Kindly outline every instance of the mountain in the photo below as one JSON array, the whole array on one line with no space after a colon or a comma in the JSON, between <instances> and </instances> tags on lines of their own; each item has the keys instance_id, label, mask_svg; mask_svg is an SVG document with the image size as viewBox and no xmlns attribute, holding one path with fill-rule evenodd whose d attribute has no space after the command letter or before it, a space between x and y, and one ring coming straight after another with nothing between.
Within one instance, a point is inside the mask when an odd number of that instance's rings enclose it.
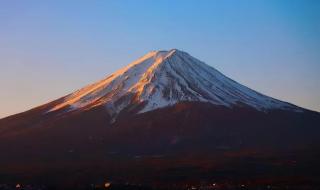
<instances>
[{"instance_id":1,"label":"mountain","mask_svg":"<svg viewBox=\"0 0 320 190\"><path fill-rule=\"evenodd\" d=\"M0 182L38 182L65 185L72 185L108 179L125 182L153 184L172 184L208 180L278 180L295 182L303 177L304 182L314 182L320 179L320 166L318 162L320 155L320 114L264 95L240 84L185 52L174 49L169 51L152 51L137 60L100 81L54 101L25 112L8 117L0 120L0 150L3 154L0 158Z\"/></svg>"}]
</instances>

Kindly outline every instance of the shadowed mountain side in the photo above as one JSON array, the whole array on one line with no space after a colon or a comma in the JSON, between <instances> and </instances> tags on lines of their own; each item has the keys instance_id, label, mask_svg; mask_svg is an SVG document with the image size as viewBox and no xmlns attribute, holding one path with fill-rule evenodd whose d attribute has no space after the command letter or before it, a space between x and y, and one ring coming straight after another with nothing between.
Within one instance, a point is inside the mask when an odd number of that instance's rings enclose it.
<instances>
[{"instance_id":1,"label":"shadowed mountain side","mask_svg":"<svg viewBox=\"0 0 320 190\"><path fill-rule=\"evenodd\" d=\"M137 115L123 110L115 123L110 124L111 118L104 107L100 106L86 111L72 112L60 118L58 113L45 119L37 118L31 114L14 116L1 121L0 129L10 126L15 129L20 129L19 133L3 132L0 141L0 151L7 153L0 157L1 175L5 176L4 180L45 178L43 180L53 180L68 182L86 179L94 179L100 175L123 180L137 180L143 182L149 182L155 179L182 180L177 178L182 174L179 167L183 168L183 175L191 175L184 180L197 179L214 175L208 171L211 171L217 176L224 175L221 171L238 170L239 176L230 175L236 178L243 176L252 177L256 175L256 167L261 167L261 174L273 176L277 170L278 164L282 165L280 175L287 176L294 170L297 175L316 177L314 171L319 166L315 161L319 156L320 133L319 128L320 118L318 113L308 111L301 113L276 110L269 113L260 112L248 107L235 107L231 109L220 106L214 106L210 104L185 102L168 107ZM58 176L60 172L71 172L82 171L77 176L71 175L63 175L63 180ZM20 121L29 121L32 125ZM157 175L152 174L157 170ZM175 170L168 174L171 169Z\"/></svg>"}]
</instances>

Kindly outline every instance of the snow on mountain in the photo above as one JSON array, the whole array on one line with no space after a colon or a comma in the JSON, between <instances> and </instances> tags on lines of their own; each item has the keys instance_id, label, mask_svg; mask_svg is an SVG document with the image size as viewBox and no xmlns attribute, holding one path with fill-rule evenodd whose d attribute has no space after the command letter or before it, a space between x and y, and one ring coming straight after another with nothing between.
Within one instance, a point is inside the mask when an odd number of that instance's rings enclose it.
<instances>
[{"instance_id":1,"label":"snow on mountain","mask_svg":"<svg viewBox=\"0 0 320 190\"><path fill-rule=\"evenodd\" d=\"M145 112L172 105L184 101L195 101L206 102L217 105L221 105L232 108L234 106L244 104L261 111L267 111L273 109L277 109L297 111L302 111L298 107L272 98L261 94L242 85L232 80L213 68L184 52L174 49L167 51L152 51L125 67L117 71L101 81L85 87L65 97L62 103L60 103L51 108L48 112L60 110L70 111L80 109L88 109L100 105L105 105L110 113L115 115L125 108L131 105L144 105L139 113Z\"/></svg>"}]
</instances>

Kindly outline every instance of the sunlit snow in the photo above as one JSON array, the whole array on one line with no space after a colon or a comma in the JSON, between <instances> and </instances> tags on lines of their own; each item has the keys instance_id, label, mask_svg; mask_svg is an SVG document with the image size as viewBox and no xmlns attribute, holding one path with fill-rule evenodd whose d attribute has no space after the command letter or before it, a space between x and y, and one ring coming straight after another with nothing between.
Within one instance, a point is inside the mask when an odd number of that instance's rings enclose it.
<instances>
[{"instance_id":1,"label":"sunlit snow","mask_svg":"<svg viewBox=\"0 0 320 190\"><path fill-rule=\"evenodd\" d=\"M135 104L145 103L143 108L138 112L141 113L172 105L184 101L192 101L207 102L213 104L226 106L231 108L236 105L245 104L258 110L265 111L272 109L287 109L299 111L297 107L261 94L242 85L232 80L213 68L200 61L186 53L175 49L168 51L152 51L122 69L119 70L102 80L77 91L67 96L63 102L51 108L48 112L59 110L71 111L76 109L89 108L100 105L105 105L109 112L115 115L128 106Z\"/></svg>"}]
</instances>

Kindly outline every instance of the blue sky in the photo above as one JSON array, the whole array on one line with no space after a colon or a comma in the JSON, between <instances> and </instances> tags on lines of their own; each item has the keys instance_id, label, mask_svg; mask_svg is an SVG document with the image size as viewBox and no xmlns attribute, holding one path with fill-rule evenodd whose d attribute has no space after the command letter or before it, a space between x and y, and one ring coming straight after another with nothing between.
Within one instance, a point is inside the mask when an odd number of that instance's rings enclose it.
<instances>
[{"instance_id":1,"label":"blue sky","mask_svg":"<svg viewBox=\"0 0 320 190\"><path fill-rule=\"evenodd\" d=\"M197 58L216 68L231 78L260 92L320 112L320 1L314 0L163 0L153 0L67 1L36 1L2 0L0 4L0 118L12 114L26 110L62 96L108 75L131 62L149 51L177 48L187 52Z\"/></svg>"}]
</instances>

